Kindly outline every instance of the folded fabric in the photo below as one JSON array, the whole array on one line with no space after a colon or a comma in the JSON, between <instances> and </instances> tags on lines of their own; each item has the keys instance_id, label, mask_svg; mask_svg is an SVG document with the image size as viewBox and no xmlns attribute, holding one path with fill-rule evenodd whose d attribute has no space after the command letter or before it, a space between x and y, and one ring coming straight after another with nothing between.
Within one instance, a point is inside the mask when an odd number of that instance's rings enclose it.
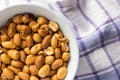
<instances>
[{"instance_id":1,"label":"folded fabric","mask_svg":"<svg viewBox=\"0 0 120 80\"><path fill-rule=\"evenodd\" d=\"M78 69L75 77L74 80L120 80L120 0L0 0L0 8L1 10L12 5L22 4L26 3L40 5L48 7L48 8L57 12L63 15L70 20L73 26L73 29L76 35L76 38L78 42L80 51L80 56L79 54L80 59Z\"/></svg>"}]
</instances>

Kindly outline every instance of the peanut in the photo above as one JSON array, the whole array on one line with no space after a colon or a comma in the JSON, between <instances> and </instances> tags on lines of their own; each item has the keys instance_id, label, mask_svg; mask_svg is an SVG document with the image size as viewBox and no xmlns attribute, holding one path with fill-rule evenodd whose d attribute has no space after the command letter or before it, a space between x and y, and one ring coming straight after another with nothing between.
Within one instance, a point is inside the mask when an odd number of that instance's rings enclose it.
<instances>
[{"instance_id":1,"label":"peanut","mask_svg":"<svg viewBox=\"0 0 120 80\"><path fill-rule=\"evenodd\" d=\"M66 62L67 61L68 61L70 57L70 53L66 52L65 51L62 55L62 60Z\"/></svg>"},{"instance_id":2,"label":"peanut","mask_svg":"<svg viewBox=\"0 0 120 80\"><path fill-rule=\"evenodd\" d=\"M29 47L25 47L27 48L24 48L24 52L28 55L31 54L30 48Z\"/></svg>"},{"instance_id":3,"label":"peanut","mask_svg":"<svg viewBox=\"0 0 120 80\"><path fill-rule=\"evenodd\" d=\"M56 37L54 35L51 39L51 45L53 48L57 48L58 46L58 41Z\"/></svg>"},{"instance_id":4,"label":"peanut","mask_svg":"<svg viewBox=\"0 0 120 80\"><path fill-rule=\"evenodd\" d=\"M35 44L31 49L31 54L38 54L38 52L42 49L42 45L40 44Z\"/></svg>"},{"instance_id":5,"label":"peanut","mask_svg":"<svg viewBox=\"0 0 120 80\"><path fill-rule=\"evenodd\" d=\"M33 14L27 13L24 15L23 14L22 20L25 24L33 20L34 16Z\"/></svg>"},{"instance_id":6,"label":"peanut","mask_svg":"<svg viewBox=\"0 0 120 80\"><path fill-rule=\"evenodd\" d=\"M9 39L8 35L7 34L3 34L0 36L2 42L3 41L8 41Z\"/></svg>"},{"instance_id":7,"label":"peanut","mask_svg":"<svg viewBox=\"0 0 120 80\"><path fill-rule=\"evenodd\" d=\"M14 74L10 69L6 68L4 68L3 71L3 73L7 79L14 79Z\"/></svg>"},{"instance_id":8,"label":"peanut","mask_svg":"<svg viewBox=\"0 0 120 80\"><path fill-rule=\"evenodd\" d=\"M23 62L25 62L26 58L26 55L24 51L20 51L20 60Z\"/></svg>"},{"instance_id":9,"label":"peanut","mask_svg":"<svg viewBox=\"0 0 120 80\"><path fill-rule=\"evenodd\" d=\"M11 41L6 41L2 42L2 47L9 49L10 47L12 49L16 47L13 41L14 40L9 40Z\"/></svg>"},{"instance_id":10,"label":"peanut","mask_svg":"<svg viewBox=\"0 0 120 80\"><path fill-rule=\"evenodd\" d=\"M15 80L20 80L20 78L17 74L14 79Z\"/></svg>"},{"instance_id":11,"label":"peanut","mask_svg":"<svg viewBox=\"0 0 120 80\"><path fill-rule=\"evenodd\" d=\"M12 66L8 66L8 68L16 74L22 70L17 68L16 68Z\"/></svg>"},{"instance_id":12,"label":"peanut","mask_svg":"<svg viewBox=\"0 0 120 80\"><path fill-rule=\"evenodd\" d=\"M35 55L28 55L26 58L26 64L29 65L34 64L36 57Z\"/></svg>"},{"instance_id":13,"label":"peanut","mask_svg":"<svg viewBox=\"0 0 120 80\"><path fill-rule=\"evenodd\" d=\"M10 38L13 37L16 32L16 27L15 23L10 23L8 27L8 32L7 30L8 34L8 35Z\"/></svg>"},{"instance_id":14,"label":"peanut","mask_svg":"<svg viewBox=\"0 0 120 80\"><path fill-rule=\"evenodd\" d=\"M23 16L19 14L17 16L16 14L13 18L13 22L17 24L23 23L22 22L22 18Z\"/></svg>"},{"instance_id":15,"label":"peanut","mask_svg":"<svg viewBox=\"0 0 120 80\"><path fill-rule=\"evenodd\" d=\"M45 59L45 63L51 65L49 64L53 64L51 63L55 60L54 56L46 56Z\"/></svg>"},{"instance_id":16,"label":"peanut","mask_svg":"<svg viewBox=\"0 0 120 80\"><path fill-rule=\"evenodd\" d=\"M40 80L35 76L31 76L30 79L31 80Z\"/></svg>"},{"instance_id":17,"label":"peanut","mask_svg":"<svg viewBox=\"0 0 120 80\"><path fill-rule=\"evenodd\" d=\"M48 22L48 20L44 17L38 17L37 22L41 25L49 23Z\"/></svg>"},{"instance_id":18,"label":"peanut","mask_svg":"<svg viewBox=\"0 0 120 80\"><path fill-rule=\"evenodd\" d=\"M11 65L17 68L23 68L24 65L25 64L20 61L16 61L12 60L11 63Z\"/></svg>"},{"instance_id":19,"label":"peanut","mask_svg":"<svg viewBox=\"0 0 120 80\"><path fill-rule=\"evenodd\" d=\"M69 51L69 48L67 44L63 42L61 42L61 48L62 52Z\"/></svg>"},{"instance_id":20,"label":"peanut","mask_svg":"<svg viewBox=\"0 0 120 80\"><path fill-rule=\"evenodd\" d=\"M61 49L59 48L55 48L55 57L56 59L60 59L62 55Z\"/></svg>"},{"instance_id":21,"label":"peanut","mask_svg":"<svg viewBox=\"0 0 120 80\"><path fill-rule=\"evenodd\" d=\"M63 60L61 59L57 59L52 63L51 67L52 69L56 69L60 68L63 64Z\"/></svg>"},{"instance_id":22,"label":"peanut","mask_svg":"<svg viewBox=\"0 0 120 80\"><path fill-rule=\"evenodd\" d=\"M35 76L36 74L37 76L38 70L35 65L30 65L30 67L29 67L31 75Z\"/></svg>"},{"instance_id":23,"label":"peanut","mask_svg":"<svg viewBox=\"0 0 120 80\"><path fill-rule=\"evenodd\" d=\"M12 50L8 50L7 54L8 52L8 54L11 59L18 60L20 56L19 52L17 50L13 49Z\"/></svg>"},{"instance_id":24,"label":"peanut","mask_svg":"<svg viewBox=\"0 0 120 80\"><path fill-rule=\"evenodd\" d=\"M50 56L51 55L55 54L54 53L54 49L52 47L48 47L48 48L44 50L45 54Z\"/></svg>"},{"instance_id":25,"label":"peanut","mask_svg":"<svg viewBox=\"0 0 120 80\"><path fill-rule=\"evenodd\" d=\"M58 29L58 24L55 22L54 21L50 21L49 24L48 24L50 29L54 32L56 32Z\"/></svg>"},{"instance_id":26,"label":"peanut","mask_svg":"<svg viewBox=\"0 0 120 80\"><path fill-rule=\"evenodd\" d=\"M13 42L14 42L16 46L20 46L22 43L22 39L19 33L17 33L14 35Z\"/></svg>"},{"instance_id":27,"label":"peanut","mask_svg":"<svg viewBox=\"0 0 120 80\"><path fill-rule=\"evenodd\" d=\"M48 35L45 37L44 38L42 42L42 48L44 49L48 48L49 44L50 46L51 37L52 36Z\"/></svg>"},{"instance_id":28,"label":"peanut","mask_svg":"<svg viewBox=\"0 0 120 80\"><path fill-rule=\"evenodd\" d=\"M37 32L39 27L39 24L36 22L35 21L31 21L29 24L29 25L32 29L33 32Z\"/></svg>"},{"instance_id":29,"label":"peanut","mask_svg":"<svg viewBox=\"0 0 120 80\"><path fill-rule=\"evenodd\" d=\"M30 72L29 66L25 65L23 68L23 72L25 72L29 74Z\"/></svg>"},{"instance_id":30,"label":"peanut","mask_svg":"<svg viewBox=\"0 0 120 80\"><path fill-rule=\"evenodd\" d=\"M52 80L60 80L62 79L58 79L57 74L56 74L52 76L51 79Z\"/></svg>"},{"instance_id":31,"label":"peanut","mask_svg":"<svg viewBox=\"0 0 120 80\"><path fill-rule=\"evenodd\" d=\"M60 79L64 79L67 73L67 69L64 65L63 67L59 68L57 72L57 77Z\"/></svg>"},{"instance_id":32,"label":"peanut","mask_svg":"<svg viewBox=\"0 0 120 80\"><path fill-rule=\"evenodd\" d=\"M0 57L2 62L6 64L10 64L11 60L9 56L5 53L3 53L3 55L2 53Z\"/></svg>"},{"instance_id":33,"label":"peanut","mask_svg":"<svg viewBox=\"0 0 120 80\"><path fill-rule=\"evenodd\" d=\"M46 64L47 65L45 65L41 68L40 69L38 72L38 76L41 76L39 77L44 78L48 76L50 72L50 66Z\"/></svg>"},{"instance_id":34,"label":"peanut","mask_svg":"<svg viewBox=\"0 0 120 80\"><path fill-rule=\"evenodd\" d=\"M27 47L29 47L33 46L34 43L31 35L28 35L26 38L26 43Z\"/></svg>"},{"instance_id":35,"label":"peanut","mask_svg":"<svg viewBox=\"0 0 120 80\"><path fill-rule=\"evenodd\" d=\"M41 28L39 29L38 30L39 35L43 37L47 36L49 32L48 33L49 29L48 25L45 24L39 27Z\"/></svg>"},{"instance_id":36,"label":"peanut","mask_svg":"<svg viewBox=\"0 0 120 80\"><path fill-rule=\"evenodd\" d=\"M33 34L33 38L34 42L38 43L42 42L42 38L38 33L34 33L36 34Z\"/></svg>"},{"instance_id":37,"label":"peanut","mask_svg":"<svg viewBox=\"0 0 120 80\"><path fill-rule=\"evenodd\" d=\"M19 72L18 75L22 80L30 80L30 75L27 73L23 72Z\"/></svg>"},{"instance_id":38,"label":"peanut","mask_svg":"<svg viewBox=\"0 0 120 80\"><path fill-rule=\"evenodd\" d=\"M44 56L42 55L38 56L37 56L35 60L35 66L39 69L44 65L45 61Z\"/></svg>"}]
</instances>

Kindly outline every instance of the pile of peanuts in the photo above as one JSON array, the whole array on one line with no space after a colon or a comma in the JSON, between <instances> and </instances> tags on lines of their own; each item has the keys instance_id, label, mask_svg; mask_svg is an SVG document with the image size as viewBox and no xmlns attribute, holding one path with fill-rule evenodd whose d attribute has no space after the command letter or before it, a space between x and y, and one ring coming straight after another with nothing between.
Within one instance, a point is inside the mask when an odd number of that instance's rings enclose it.
<instances>
[{"instance_id":1,"label":"pile of peanuts","mask_svg":"<svg viewBox=\"0 0 120 80\"><path fill-rule=\"evenodd\" d=\"M64 80L64 79L67 74L67 65L70 58L69 48L68 43L69 43L68 39L64 37L58 25L55 21L49 20L44 17L41 16L37 17L30 13L27 13L23 14L18 14L14 16L10 19L8 21L0 30L0 80Z\"/></svg>"}]
</instances>

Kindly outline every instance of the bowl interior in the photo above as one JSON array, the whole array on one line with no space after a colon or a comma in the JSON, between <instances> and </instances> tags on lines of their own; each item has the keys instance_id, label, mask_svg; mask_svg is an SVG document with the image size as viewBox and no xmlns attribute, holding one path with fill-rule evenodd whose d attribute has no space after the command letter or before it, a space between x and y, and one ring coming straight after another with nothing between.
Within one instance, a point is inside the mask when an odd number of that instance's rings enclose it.
<instances>
[{"instance_id":1,"label":"bowl interior","mask_svg":"<svg viewBox=\"0 0 120 80\"><path fill-rule=\"evenodd\" d=\"M63 16L57 15L57 12L54 12L46 8L39 6L24 4L25 5L20 5L12 6L1 11L0 14L1 19L0 22L0 26L3 26L9 18L13 17L15 14L24 13L28 12L31 13L35 14L37 16L39 15L44 16L50 20L54 20L55 21L59 24L60 28L62 31L65 37L67 37L69 40L69 44L70 48L71 58L68 65L68 72L66 77L65 80L73 80L74 77L77 70L78 63L79 59L79 52L77 43L73 32L71 28L71 25L69 23Z\"/></svg>"}]
</instances>

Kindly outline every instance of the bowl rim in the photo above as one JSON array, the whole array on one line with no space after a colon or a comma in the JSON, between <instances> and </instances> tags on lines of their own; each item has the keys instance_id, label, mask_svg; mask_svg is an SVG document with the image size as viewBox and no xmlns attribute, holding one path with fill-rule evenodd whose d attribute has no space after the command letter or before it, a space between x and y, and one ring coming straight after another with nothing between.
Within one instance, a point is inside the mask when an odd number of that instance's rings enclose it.
<instances>
[{"instance_id":1,"label":"bowl rim","mask_svg":"<svg viewBox=\"0 0 120 80\"><path fill-rule=\"evenodd\" d=\"M75 36L75 32L72 30L74 30L72 26L73 26L71 22L64 16L63 16L61 12L61 14L59 13L54 13L56 12L52 10L47 7L43 6L43 5L29 4L18 4L14 5L9 5L11 6L4 8L6 9L0 10L0 13L12 8L17 7L26 6L39 7L50 12L62 20L63 20L67 23L65 24L71 27L69 27L71 33L73 33L72 37L73 35L74 45L76 45L76 54L77 54L76 58L74 62L77 64L73 66L77 66L76 67L74 70L73 75L70 76L69 80L71 80L73 80L77 71L79 63L79 49L76 37ZM65 80L68 80L68 79L65 78ZM61 17L62 17L62 18L61 19Z\"/></svg>"}]
</instances>

